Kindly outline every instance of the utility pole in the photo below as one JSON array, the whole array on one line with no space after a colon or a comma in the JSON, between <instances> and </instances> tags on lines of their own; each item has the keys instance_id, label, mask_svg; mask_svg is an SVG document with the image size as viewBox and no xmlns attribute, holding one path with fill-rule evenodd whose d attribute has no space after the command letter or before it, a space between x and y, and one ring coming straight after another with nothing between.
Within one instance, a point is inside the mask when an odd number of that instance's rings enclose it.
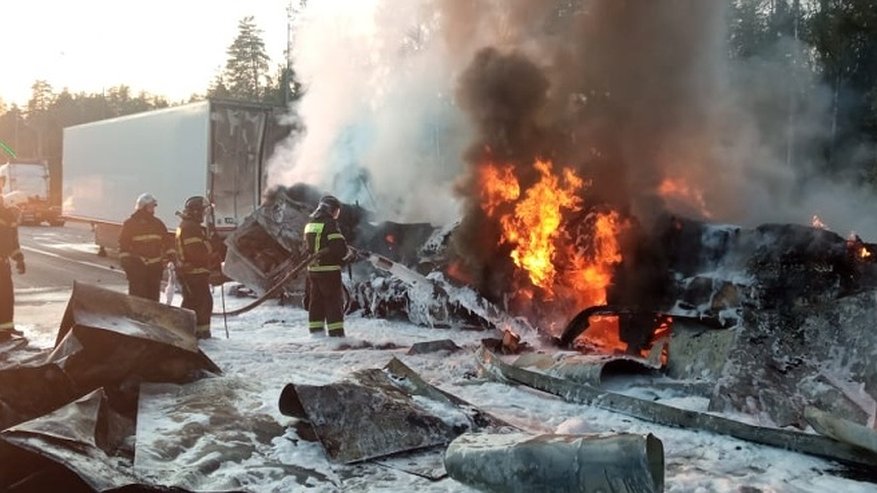
<instances>
[{"instance_id":1,"label":"utility pole","mask_svg":"<svg viewBox=\"0 0 877 493\"><path fill-rule=\"evenodd\" d=\"M292 37L292 24L294 11L293 6L293 0L289 0L287 8L287 41L285 70L282 78L283 88L283 98L284 106L288 106L291 99L290 88L291 80Z\"/></svg>"}]
</instances>

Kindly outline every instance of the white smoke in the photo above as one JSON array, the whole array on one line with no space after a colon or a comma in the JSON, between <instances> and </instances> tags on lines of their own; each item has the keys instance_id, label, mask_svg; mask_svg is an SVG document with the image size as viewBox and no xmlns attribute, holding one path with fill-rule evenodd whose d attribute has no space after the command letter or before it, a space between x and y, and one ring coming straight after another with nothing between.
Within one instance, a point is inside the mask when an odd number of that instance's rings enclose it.
<instances>
[{"instance_id":1,"label":"white smoke","mask_svg":"<svg viewBox=\"0 0 877 493\"><path fill-rule=\"evenodd\" d=\"M815 214L841 235L854 229L866 238L877 238L877 216L862 212L874 193L856 183L829 181L813 172L824 164L817 145L810 149L800 143L825 141L831 126L831 90L809 91L789 109L795 91L819 86L808 64L811 50L796 40L780 40L772 51L743 62L728 59L726 3L718 0L656 1L636 6L615 0L558 1L554 0L311 0L298 19L294 48L295 70L308 91L296 109L308 131L274 154L270 164L269 185L288 185L303 181L376 211L381 219L446 224L461 214L453 189L465 174L464 153L477 140L470 115L463 115L455 103L460 74L468 68L476 52L487 46L528 56L551 82L545 107L538 117L554 126L571 119L570 134L580 147L565 157L586 156L607 136L620 159L598 171L611 178L607 193L634 195L656 189L664 178L682 179L699 187L712 220L751 226L767 222L808 223ZM658 209L644 195L642 200L631 199L633 212L645 215ZM613 92L580 92L604 85ZM797 146L797 153L787 154L789 141Z\"/></svg>"},{"instance_id":2,"label":"white smoke","mask_svg":"<svg viewBox=\"0 0 877 493\"><path fill-rule=\"evenodd\" d=\"M466 124L454 108L452 96L454 70L447 65L444 46L435 35L437 17L429 2L399 2L322 0L309 2L298 23L294 52L295 70L306 86L306 93L297 108L307 133L286 144L286 152L275 153L270 163L269 185L290 185L297 182L308 183L375 211L381 219L445 223L459 215L451 186L459 171Z\"/></svg>"}]
</instances>

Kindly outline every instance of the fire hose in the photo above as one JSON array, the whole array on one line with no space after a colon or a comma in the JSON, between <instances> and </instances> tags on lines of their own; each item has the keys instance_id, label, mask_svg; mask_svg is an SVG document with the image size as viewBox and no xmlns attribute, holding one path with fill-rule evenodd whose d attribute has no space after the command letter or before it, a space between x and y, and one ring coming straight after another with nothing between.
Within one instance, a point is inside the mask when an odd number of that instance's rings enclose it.
<instances>
[{"instance_id":1,"label":"fire hose","mask_svg":"<svg viewBox=\"0 0 877 493\"><path fill-rule=\"evenodd\" d=\"M324 248L306 257L287 271L277 282L277 283L257 299L245 306L231 311L215 312L211 316L232 316L242 314L255 308L274 296L283 288L286 283L292 279L302 270L315 260L321 256L328 252L328 248Z\"/></svg>"}]
</instances>

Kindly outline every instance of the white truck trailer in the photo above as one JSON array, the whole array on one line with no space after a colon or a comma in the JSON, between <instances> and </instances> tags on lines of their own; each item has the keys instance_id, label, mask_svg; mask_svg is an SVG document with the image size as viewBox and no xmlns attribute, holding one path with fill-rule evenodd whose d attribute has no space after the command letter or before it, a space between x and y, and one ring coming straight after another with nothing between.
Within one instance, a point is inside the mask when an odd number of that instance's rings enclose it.
<instances>
[{"instance_id":1,"label":"white truck trailer","mask_svg":"<svg viewBox=\"0 0 877 493\"><path fill-rule=\"evenodd\" d=\"M258 207L265 182L264 165L277 142L288 134L288 129L278 123L280 108L264 105L225 101L209 100L174 107L68 127L63 130L62 170L63 174L63 215L67 220L88 222L94 226L96 243L102 248L116 248L121 223L132 213L137 196L146 192L154 194L158 201L157 215L172 231L180 221L175 215L189 196L200 195L207 197L214 205L213 221L219 234L233 229Z\"/></svg>"}]
</instances>

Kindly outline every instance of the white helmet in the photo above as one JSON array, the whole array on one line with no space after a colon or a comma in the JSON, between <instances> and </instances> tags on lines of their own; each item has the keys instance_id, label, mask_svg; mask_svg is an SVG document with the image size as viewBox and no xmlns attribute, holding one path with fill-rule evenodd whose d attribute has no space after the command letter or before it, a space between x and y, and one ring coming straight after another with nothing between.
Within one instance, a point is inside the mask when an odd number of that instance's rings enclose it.
<instances>
[{"instance_id":1,"label":"white helmet","mask_svg":"<svg viewBox=\"0 0 877 493\"><path fill-rule=\"evenodd\" d=\"M148 193L142 193L137 199L135 205L135 210L140 210L149 205L157 205L157 200L152 194Z\"/></svg>"}]
</instances>

